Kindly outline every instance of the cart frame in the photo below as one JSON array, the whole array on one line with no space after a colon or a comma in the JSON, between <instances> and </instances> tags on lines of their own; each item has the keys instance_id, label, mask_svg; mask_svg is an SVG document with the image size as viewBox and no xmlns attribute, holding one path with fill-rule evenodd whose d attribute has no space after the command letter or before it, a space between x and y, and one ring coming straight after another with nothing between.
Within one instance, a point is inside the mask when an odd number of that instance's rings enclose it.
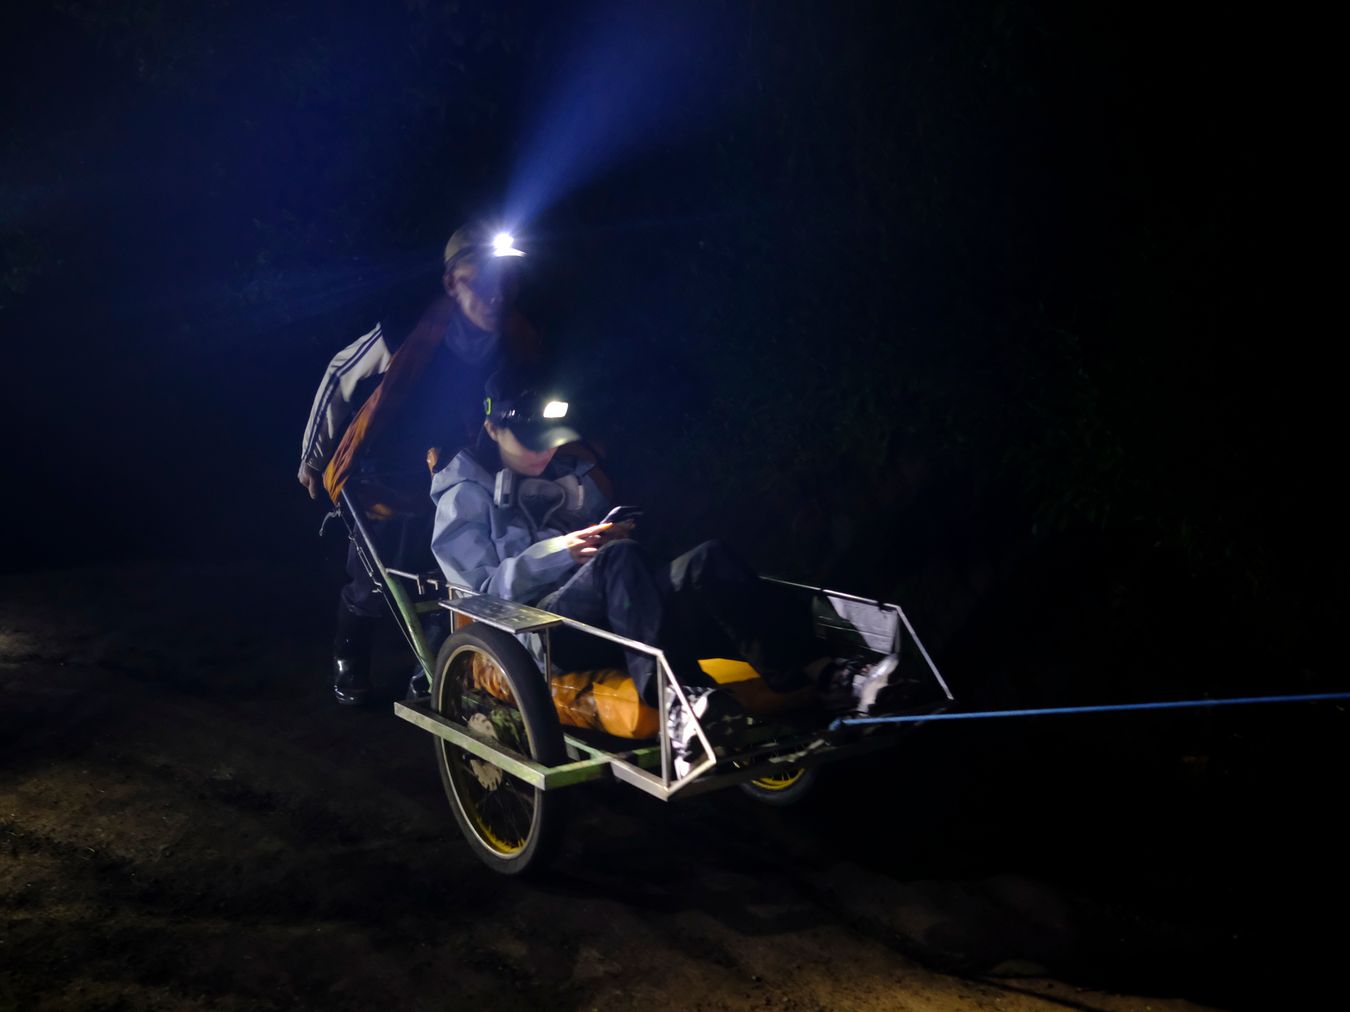
<instances>
[{"instance_id":1,"label":"cart frame","mask_svg":"<svg viewBox=\"0 0 1350 1012\"><path fill-rule=\"evenodd\" d=\"M770 723L749 726L737 754L718 757L702 725L694 718L696 734L703 748L703 758L682 776L677 776L667 727L672 697L688 708L689 700L661 649L563 616L452 585L438 573L419 573L386 566L355 503L344 488L339 495L337 510L378 593L385 597L404 638L430 678L435 670L435 653L422 628L421 617L440 608L518 637L536 633L542 641L543 671L552 671L551 631L563 625L653 657L658 667L658 741L634 741L632 749L606 750L563 728L563 739L570 763L546 766L435 712L429 701L394 702L395 715L535 788L551 791L604 779L621 781L661 800L689 797L789 769L806 769L890 746L899 738L900 726L881 726L843 732L823 721L819 728L788 732ZM930 711L947 708L956 699L901 606L828 589L770 577L761 578L826 599L895 616L892 649L899 652L908 633L944 701Z\"/></svg>"}]
</instances>

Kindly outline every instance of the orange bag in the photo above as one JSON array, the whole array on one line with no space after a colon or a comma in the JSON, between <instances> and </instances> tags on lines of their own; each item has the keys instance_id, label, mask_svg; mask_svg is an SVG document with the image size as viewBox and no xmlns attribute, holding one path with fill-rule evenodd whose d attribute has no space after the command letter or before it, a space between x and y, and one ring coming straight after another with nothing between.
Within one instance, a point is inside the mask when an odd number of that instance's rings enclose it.
<instances>
[{"instance_id":1,"label":"orange bag","mask_svg":"<svg viewBox=\"0 0 1350 1012\"><path fill-rule=\"evenodd\" d=\"M551 680L551 690L556 710L563 725L598 730L621 738L638 739L656 736L659 726L659 711L639 700L632 678L615 668L555 675Z\"/></svg>"},{"instance_id":2,"label":"orange bag","mask_svg":"<svg viewBox=\"0 0 1350 1012\"><path fill-rule=\"evenodd\" d=\"M550 680L551 694L561 725L600 731L624 739L644 739L657 736L659 728L659 710L640 700L632 678L617 668L555 674ZM751 666L742 660L708 659L699 662L704 672L733 694L746 713L762 716L813 704L816 695L810 688L784 693L773 690ZM485 655L475 654L472 660L472 679L474 687L505 703L515 705L514 697L503 671ZM457 629L469 623L457 614L453 625Z\"/></svg>"},{"instance_id":3,"label":"orange bag","mask_svg":"<svg viewBox=\"0 0 1350 1012\"><path fill-rule=\"evenodd\" d=\"M625 672L614 668L555 675L551 680L552 698L561 722L566 726L597 730L622 738L637 739L653 737L659 730L659 711L639 699L634 682ZM699 662L704 671L733 694L747 714L766 715L809 704L815 699L810 688L790 693L779 693L770 688L751 666L741 661L714 659Z\"/></svg>"}]
</instances>

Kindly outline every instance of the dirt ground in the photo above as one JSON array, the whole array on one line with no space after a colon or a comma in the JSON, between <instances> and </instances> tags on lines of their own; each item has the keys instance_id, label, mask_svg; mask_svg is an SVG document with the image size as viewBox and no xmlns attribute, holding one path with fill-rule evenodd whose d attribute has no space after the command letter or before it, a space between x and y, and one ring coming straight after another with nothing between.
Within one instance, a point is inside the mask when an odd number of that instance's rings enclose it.
<instances>
[{"instance_id":1,"label":"dirt ground","mask_svg":"<svg viewBox=\"0 0 1350 1012\"><path fill-rule=\"evenodd\" d=\"M0 1009L562 1008L816 1009L1198 1009L1205 981L1172 976L1159 992L1124 942L1143 922L1013 868L941 880L885 872L863 857L886 845L887 829L870 814L821 803L797 813L767 809L732 791L668 806L614 784L581 789L562 862L541 884L506 880L481 867L458 835L433 766L429 739L382 707L356 713L333 705L323 677L330 598L314 592L314 579L244 563L207 568L150 565L0 577ZM1095 939L1094 959L1079 959L1086 938ZM1120 993L1133 980L1154 993Z\"/></svg>"}]
</instances>

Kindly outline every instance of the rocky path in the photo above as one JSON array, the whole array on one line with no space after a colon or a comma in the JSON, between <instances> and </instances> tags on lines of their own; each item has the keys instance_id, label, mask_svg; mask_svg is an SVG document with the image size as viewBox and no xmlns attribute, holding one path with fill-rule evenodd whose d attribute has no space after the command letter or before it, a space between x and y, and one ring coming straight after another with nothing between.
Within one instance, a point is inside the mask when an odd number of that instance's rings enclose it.
<instances>
[{"instance_id":1,"label":"rocky path","mask_svg":"<svg viewBox=\"0 0 1350 1012\"><path fill-rule=\"evenodd\" d=\"M258 566L192 570L150 567L5 579L0 614L0 1008L179 1009L405 1008L574 1009L1196 1009L1182 998L1132 996L1091 980L1056 981L1039 961L1102 927L1093 908L1033 879L1008 873L961 881L912 880L878 872L873 856L887 828L858 810L825 802L792 814L761 808L735 791L668 806L613 784L580 791L565 851L554 874L538 885L503 879L481 867L457 835L422 735L383 711L350 713L332 705L314 671L323 661L322 619L295 604L298 587Z\"/></svg>"}]
</instances>

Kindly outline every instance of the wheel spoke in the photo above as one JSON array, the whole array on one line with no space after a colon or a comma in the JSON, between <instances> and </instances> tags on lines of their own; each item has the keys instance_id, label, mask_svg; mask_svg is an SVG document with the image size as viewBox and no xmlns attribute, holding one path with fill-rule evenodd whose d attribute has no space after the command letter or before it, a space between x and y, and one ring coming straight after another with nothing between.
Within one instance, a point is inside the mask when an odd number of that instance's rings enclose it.
<instances>
[{"instance_id":1,"label":"wheel spoke","mask_svg":"<svg viewBox=\"0 0 1350 1012\"><path fill-rule=\"evenodd\" d=\"M494 739L499 747L538 762L557 763L561 745L549 711L532 682L523 681L534 664L517 642L494 628L456 632L454 642L448 641L441 657L434 696L436 710L450 722L478 736ZM460 747L443 742L438 755L451 806L471 845L494 869L512 874L527 870L533 861L547 853L556 831L556 817L547 815L558 807L542 791L506 772L503 768ZM541 758L539 734L543 733L544 747ZM491 675L492 691L483 688Z\"/></svg>"},{"instance_id":2,"label":"wheel spoke","mask_svg":"<svg viewBox=\"0 0 1350 1012\"><path fill-rule=\"evenodd\" d=\"M491 821L495 833L505 841L512 844L523 843L528 834L529 822L527 818L523 832L520 826L520 813L519 799L514 793L498 789L488 796L495 816Z\"/></svg>"},{"instance_id":3,"label":"wheel spoke","mask_svg":"<svg viewBox=\"0 0 1350 1012\"><path fill-rule=\"evenodd\" d=\"M525 845L533 819L534 797L532 788L526 798L515 779L504 773L502 783L495 788L485 787L474 773L473 763L485 761L465 751L459 751L457 782L464 790L465 798L496 850L498 843L514 849ZM518 711L492 696L481 694L473 684L471 654L456 667L445 709L456 723L467 725L471 717L480 714L489 718L502 745L517 751L519 742L505 740L518 724Z\"/></svg>"}]
</instances>

